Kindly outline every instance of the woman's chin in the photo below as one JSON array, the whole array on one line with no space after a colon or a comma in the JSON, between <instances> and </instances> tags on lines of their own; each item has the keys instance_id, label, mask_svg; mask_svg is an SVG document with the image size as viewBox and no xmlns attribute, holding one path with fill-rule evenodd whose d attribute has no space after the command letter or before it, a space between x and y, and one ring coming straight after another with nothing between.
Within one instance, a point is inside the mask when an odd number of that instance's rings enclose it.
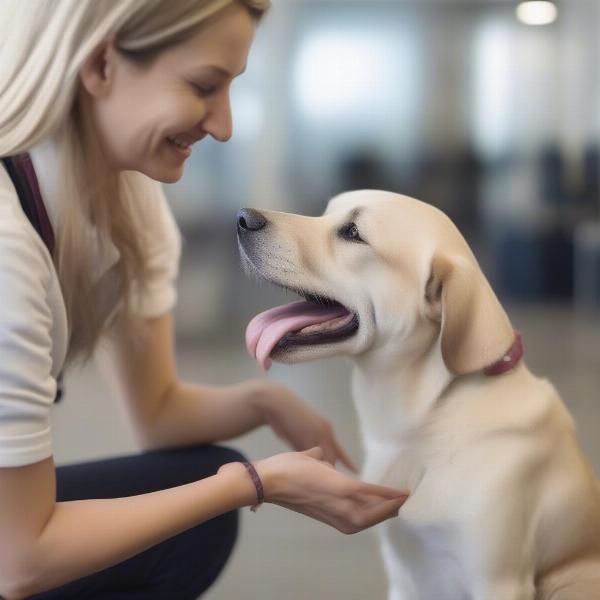
<instances>
[{"instance_id":1,"label":"woman's chin","mask_svg":"<svg viewBox=\"0 0 600 600\"><path fill-rule=\"evenodd\" d=\"M178 165L169 164L165 164L165 161L161 161L160 163L151 165L147 168L141 168L138 170L152 179L163 183L170 184L175 183L181 179L184 173L184 164L182 163Z\"/></svg>"},{"instance_id":2,"label":"woman's chin","mask_svg":"<svg viewBox=\"0 0 600 600\"><path fill-rule=\"evenodd\" d=\"M164 176L160 177L158 176L152 178L163 183L170 184L176 183L182 178L183 174L183 167L177 169L172 169L164 172Z\"/></svg>"}]
</instances>

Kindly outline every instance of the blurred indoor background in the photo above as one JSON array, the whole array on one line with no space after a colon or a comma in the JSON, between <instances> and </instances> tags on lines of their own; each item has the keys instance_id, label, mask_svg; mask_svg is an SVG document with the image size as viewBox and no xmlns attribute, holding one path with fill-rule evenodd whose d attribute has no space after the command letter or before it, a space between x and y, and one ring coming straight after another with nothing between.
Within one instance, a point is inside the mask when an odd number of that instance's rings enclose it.
<instances>
[{"instance_id":1,"label":"blurred indoor background","mask_svg":"<svg viewBox=\"0 0 600 600\"><path fill-rule=\"evenodd\" d=\"M513 0L274 0L274 9L260 27L246 73L233 84L234 137L226 145L207 140L193 149L183 180L166 188L185 240L176 313L180 373L189 380L224 384L264 375L244 352L244 328L255 312L295 298L243 275L236 248L235 216L240 207L259 207L319 215L332 195L354 188L381 188L414 196L446 211L467 238L516 326L523 331L529 368L554 382L577 421L582 443L600 474L600 223L600 0L564 0L556 3L557 19L541 26L520 22ZM347 537L303 517L267 505L255 515L244 511L240 542L230 566L207 597L213 600L245 598L282 599L384 599L386 587L372 531ZM120 417L120 407L91 366L67 380L66 409L59 405L55 419L57 460L62 463L136 450ZM359 463L362 455L349 390L349 365L341 358L314 364L274 367L267 376L285 382L332 420L342 442ZM286 448L265 428L232 443L254 460Z\"/></svg>"}]
</instances>

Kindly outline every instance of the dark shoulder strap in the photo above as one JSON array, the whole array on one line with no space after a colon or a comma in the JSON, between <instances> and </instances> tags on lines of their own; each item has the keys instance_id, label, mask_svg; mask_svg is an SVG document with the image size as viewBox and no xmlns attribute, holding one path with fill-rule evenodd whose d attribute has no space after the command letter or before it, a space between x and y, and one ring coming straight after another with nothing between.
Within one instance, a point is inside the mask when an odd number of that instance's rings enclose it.
<instances>
[{"instance_id":1,"label":"dark shoulder strap","mask_svg":"<svg viewBox=\"0 0 600 600\"><path fill-rule=\"evenodd\" d=\"M47 247L50 255L54 256L55 241L54 234L41 195L36 175L29 154L22 154L14 156L3 157L2 161L17 192L23 211Z\"/></svg>"},{"instance_id":2,"label":"dark shoulder strap","mask_svg":"<svg viewBox=\"0 0 600 600\"><path fill-rule=\"evenodd\" d=\"M14 156L2 157L1 159L15 188L24 213L45 244L51 256L54 256L55 240L53 230L42 199L37 178L29 153ZM55 402L59 401L63 396L62 373L57 379L57 388Z\"/></svg>"}]
</instances>

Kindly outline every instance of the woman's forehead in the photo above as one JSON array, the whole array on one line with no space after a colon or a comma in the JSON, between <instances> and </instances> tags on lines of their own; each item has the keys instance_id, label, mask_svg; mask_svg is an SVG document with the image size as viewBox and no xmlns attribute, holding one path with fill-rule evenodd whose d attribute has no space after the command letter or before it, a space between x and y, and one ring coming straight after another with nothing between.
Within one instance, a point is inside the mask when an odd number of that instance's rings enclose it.
<instances>
[{"instance_id":1,"label":"woman's forehead","mask_svg":"<svg viewBox=\"0 0 600 600\"><path fill-rule=\"evenodd\" d=\"M182 42L166 50L167 59L188 69L210 69L217 75L228 77L234 77L240 74L245 68L248 54L254 37L256 22L247 10L238 3L225 10Z\"/></svg>"}]
</instances>

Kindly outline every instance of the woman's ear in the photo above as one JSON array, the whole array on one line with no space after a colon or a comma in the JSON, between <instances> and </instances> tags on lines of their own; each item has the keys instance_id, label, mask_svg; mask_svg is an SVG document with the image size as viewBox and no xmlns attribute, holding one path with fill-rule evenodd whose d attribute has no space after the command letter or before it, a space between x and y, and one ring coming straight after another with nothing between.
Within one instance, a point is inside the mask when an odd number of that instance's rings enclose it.
<instances>
[{"instance_id":1,"label":"woman's ear","mask_svg":"<svg viewBox=\"0 0 600 600\"><path fill-rule=\"evenodd\" d=\"M102 42L88 57L83 64L80 70L79 75L82 86L87 91L90 96L97 98L103 97L107 94L111 87L114 74L114 60L116 51L114 45L114 40L111 38Z\"/></svg>"},{"instance_id":2,"label":"woman's ear","mask_svg":"<svg viewBox=\"0 0 600 600\"><path fill-rule=\"evenodd\" d=\"M430 318L440 321L441 325L440 331L442 356L447 367L453 373L459 375L480 370L496 362L510 347L514 340L514 331L509 319L476 262L464 257L439 254L432 259L430 274L426 287L425 296Z\"/></svg>"}]
</instances>

